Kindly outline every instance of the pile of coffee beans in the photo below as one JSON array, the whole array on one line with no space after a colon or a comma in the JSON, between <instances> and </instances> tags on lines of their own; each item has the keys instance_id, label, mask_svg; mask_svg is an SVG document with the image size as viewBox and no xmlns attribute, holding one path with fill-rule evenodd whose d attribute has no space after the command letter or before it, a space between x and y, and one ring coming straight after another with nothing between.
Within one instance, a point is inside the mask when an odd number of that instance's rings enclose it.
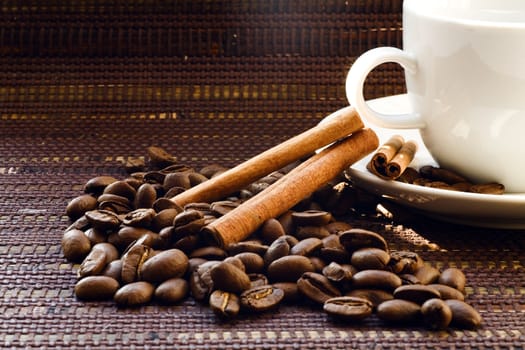
<instances>
[{"instance_id":1,"label":"pile of coffee beans","mask_svg":"<svg viewBox=\"0 0 525 350\"><path fill-rule=\"evenodd\" d=\"M112 300L120 307L133 307L153 302L171 305L179 303L190 296L208 306L220 319L231 319L242 313L256 313L277 308L281 303L314 305L338 322L357 322L373 315L386 323L426 325L431 329L443 329L448 327L475 328L481 325L480 314L465 301L465 275L459 269L450 268L440 271L426 262L415 252L391 250L383 237L375 232L356 227L336 218L357 205L355 191L346 183L335 179L280 217L267 220L249 239L223 248L208 245L198 236L201 228L239 205L285 175L287 169L272 173L231 196L212 203L191 203L182 208L168 199L226 170L221 166L211 165L198 170L177 163L177 158L157 147L150 147L145 158L130 159L125 165L129 175L121 179L103 175L88 180L84 186L84 192L69 202L65 211L72 221L62 236L63 254L76 268L78 279L73 291L79 300Z\"/></svg>"}]
</instances>

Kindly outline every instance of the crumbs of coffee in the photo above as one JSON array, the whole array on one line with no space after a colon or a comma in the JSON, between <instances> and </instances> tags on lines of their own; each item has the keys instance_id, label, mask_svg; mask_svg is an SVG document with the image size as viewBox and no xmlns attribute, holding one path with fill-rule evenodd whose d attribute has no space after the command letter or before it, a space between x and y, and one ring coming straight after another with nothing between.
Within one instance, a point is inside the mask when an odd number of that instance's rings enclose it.
<instances>
[{"instance_id":1,"label":"crumbs of coffee","mask_svg":"<svg viewBox=\"0 0 525 350\"><path fill-rule=\"evenodd\" d=\"M210 165L199 170L176 163L178 159L159 147L149 147L146 160L135 158L125 164L128 176L123 179L102 175L87 180L82 193L68 203L65 211L72 221L62 236L62 250L66 259L75 264L78 280L73 291L79 300L113 300L118 307L133 307L153 302L170 305L177 304L190 297L208 306L219 319L231 319L242 313L259 313L278 308L280 304L313 305L326 314L328 319L340 322L356 323L370 317L376 317L386 323L409 325L425 324L429 329L460 328L478 328L482 321L478 312L464 300L465 275L460 269L450 268L440 271L426 262L416 252L391 250L383 237L376 232L354 227L336 218L352 208L368 208L370 203L355 200L355 194L351 186L334 179L281 217L268 220L247 240L222 248L207 245L199 236L201 228L212 222L282 177L287 170L272 173L229 197L213 203L191 203L182 208L168 199L225 170L221 165Z\"/></svg>"}]
</instances>

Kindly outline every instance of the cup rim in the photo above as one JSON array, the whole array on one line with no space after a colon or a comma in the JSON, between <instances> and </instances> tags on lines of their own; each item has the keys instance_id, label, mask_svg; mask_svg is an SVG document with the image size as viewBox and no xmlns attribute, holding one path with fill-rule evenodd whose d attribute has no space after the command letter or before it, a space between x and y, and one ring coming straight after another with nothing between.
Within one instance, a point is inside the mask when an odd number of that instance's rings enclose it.
<instances>
[{"instance_id":1,"label":"cup rim","mask_svg":"<svg viewBox=\"0 0 525 350\"><path fill-rule=\"evenodd\" d=\"M425 17L447 23L452 23L465 26L490 28L491 29L525 29L525 6L522 10L524 17L523 21L513 21L493 20L477 18L470 18L459 16L461 15L448 16L438 11L438 8L444 8L450 4L451 2L446 0L404 0L403 5L403 13L407 13L409 12L418 16ZM462 9L456 6L455 11L468 11L467 7ZM452 2L457 5L460 2Z\"/></svg>"}]
</instances>

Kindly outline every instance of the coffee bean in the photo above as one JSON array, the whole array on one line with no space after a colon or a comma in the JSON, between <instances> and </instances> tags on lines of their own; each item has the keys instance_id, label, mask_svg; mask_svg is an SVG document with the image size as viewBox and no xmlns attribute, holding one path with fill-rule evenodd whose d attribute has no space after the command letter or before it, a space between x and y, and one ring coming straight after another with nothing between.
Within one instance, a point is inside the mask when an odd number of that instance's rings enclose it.
<instances>
[{"instance_id":1,"label":"coffee bean","mask_svg":"<svg viewBox=\"0 0 525 350\"><path fill-rule=\"evenodd\" d=\"M243 262L242 260L235 256L229 256L224 259L223 258L223 262L231 264L235 266L241 270L245 272L246 272L246 267Z\"/></svg>"},{"instance_id":2,"label":"coffee bean","mask_svg":"<svg viewBox=\"0 0 525 350\"><path fill-rule=\"evenodd\" d=\"M250 240L248 241L244 241L232 244L229 245L226 249L230 255L234 255L245 252L250 252L255 253L263 257L269 247L257 240Z\"/></svg>"},{"instance_id":3,"label":"coffee bean","mask_svg":"<svg viewBox=\"0 0 525 350\"><path fill-rule=\"evenodd\" d=\"M296 229L295 235L299 240L303 240L307 238L315 238L322 239L330 235L329 231L325 228L322 226L301 226Z\"/></svg>"},{"instance_id":4,"label":"coffee bean","mask_svg":"<svg viewBox=\"0 0 525 350\"><path fill-rule=\"evenodd\" d=\"M331 213L325 211L319 210L307 210L305 211L292 213L292 220L294 221L294 225L299 226L322 226L328 224L332 219Z\"/></svg>"},{"instance_id":5,"label":"coffee bean","mask_svg":"<svg viewBox=\"0 0 525 350\"><path fill-rule=\"evenodd\" d=\"M360 248L352 253L351 260L352 265L359 270L374 269L384 269L388 263L390 259L389 253L384 250L376 248Z\"/></svg>"},{"instance_id":6,"label":"coffee bean","mask_svg":"<svg viewBox=\"0 0 525 350\"><path fill-rule=\"evenodd\" d=\"M376 288L385 290L392 291L402 285L402 281L398 276L391 272L382 270L363 270L354 274L352 278L352 288L358 289L359 288Z\"/></svg>"},{"instance_id":7,"label":"coffee bean","mask_svg":"<svg viewBox=\"0 0 525 350\"><path fill-rule=\"evenodd\" d=\"M262 240L265 244L271 244L280 237L285 235L286 233L283 227L279 221L275 218L271 218L263 222L259 231L259 235Z\"/></svg>"},{"instance_id":8,"label":"coffee bean","mask_svg":"<svg viewBox=\"0 0 525 350\"><path fill-rule=\"evenodd\" d=\"M153 232L147 228L127 226L121 226L117 233L119 239L117 245L120 246L126 247L137 240L144 236L149 234L153 234Z\"/></svg>"},{"instance_id":9,"label":"coffee bean","mask_svg":"<svg viewBox=\"0 0 525 350\"><path fill-rule=\"evenodd\" d=\"M239 314L241 303L239 297L234 293L220 290L216 290L211 293L209 300L209 305L211 309L218 317L226 319L230 319L235 317Z\"/></svg>"},{"instance_id":10,"label":"coffee bean","mask_svg":"<svg viewBox=\"0 0 525 350\"><path fill-rule=\"evenodd\" d=\"M118 259L119 254L115 247L108 243L100 243L95 245L94 245L89 253L82 262L77 272L78 277L81 278L92 275L99 275L109 262Z\"/></svg>"},{"instance_id":11,"label":"coffee bean","mask_svg":"<svg viewBox=\"0 0 525 350\"><path fill-rule=\"evenodd\" d=\"M351 229L352 227L353 226L348 223L343 221L334 221L329 223L324 226L329 232L331 235L335 235L337 237L340 233Z\"/></svg>"},{"instance_id":12,"label":"coffee bean","mask_svg":"<svg viewBox=\"0 0 525 350\"><path fill-rule=\"evenodd\" d=\"M422 267L424 262L417 253L408 251L391 251L390 254L389 268L396 274L412 274L418 269Z\"/></svg>"},{"instance_id":13,"label":"coffee bean","mask_svg":"<svg viewBox=\"0 0 525 350\"><path fill-rule=\"evenodd\" d=\"M439 279L440 273L438 269L432 266L427 263L426 263L414 272L414 275L418 280L421 284L425 285L430 284L435 282Z\"/></svg>"},{"instance_id":14,"label":"coffee bean","mask_svg":"<svg viewBox=\"0 0 525 350\"><path fill-rule=\"evenodd\" d=\"M401 299L391 299L383 302L377 306L376 313L378 317L382 320L393 323L398 324L411 323L415 323L421 319L421 307L419 304L409 301Z\"/></svg>"},{"instance_id":15,"label":"coffee bean","mask_svg":"<svg viewBox=\"0 0 525 350\"><path fill-rule=\"evenodd\" d=\"M373 310L373 305L369 300L362 298L350 296L343 296L331 298L325 301L323 306L323 310L333 317L347 321L359 321L371 315Z\"/></svg>"},{"instance_id":16,"label":"coffee bean","mask_svg":"<svg viewBox=\"0 0 525 350\"><path fill-rule=\"evenodd\" d=\"M446 302L440 299L434 298L433 299L429 299L422 304L421 308L421 312L423 317L423 321L432 329L444 329L448 327L452 320L453 315L451 309Z\"/></svg>"},{"instance_id":17,"label":"coffee bean","mask_svg":"<svg viewBox=\"0 0 525 350\"><path fill-rule=\"evenodd\" d=\"M203 301L208 298L214 288L213 281L211 277L211 269L220 263L220 261L208 261L197 266L190 276L190 289L191 293L195 299L199 301Z\"/></svg>"},{"instance_id":18,"label":"coffee bean","mask_svg":"<svg viewBox=\"0 0 525 350\"><path fill-rule=\"evenodd\" d=\"M237 254L233 257L235 257L239 259L243 262L245 269L247 273L258 273L262 272L265 266L264 261L264 259L259 255L255 253L251 252L245 252Z\"/></svg>"},{"instance_id":19,"label":"coffee bean","mask_svg":"<svg viewBox=\"0 0 525 350\"><path fill-rule=\"evenodd\" d=\"M226 214L237 207L239 204L238 202L223 200L225 201L217 201L212 203L210 207L211 213L219 217Z\"/></svg>"},{"instance_id":20,"label":"coffee bean","mask_svg":"<svg viewBox=\"0 0 525 350\"><path fill-rule=\"evenodd\" d=\"M170 226L172 226L175 218L180 212L179 209L175 208L168 208L170 209L166 209L162 210L156 214L152 220L151 226L154 231L159 232L162 228Z\"/></svg>"},{"instance_id":21,"label":"coffee bean","mask_svg":"<svg viewBox=\"0 0 525 350\"><path fill-rule=\"evenodd\" d=\"M417 277L415 275L411 274L400 274L398 275L402 281L402 284L405 285L410 285L421 284L421 283Z\"/></svg>"},{"instance_id":22,"label":"coffee bean","mask_svg":"<svg viewBox=\"0 0 525 350\"><path fill-rule=\"evenodd\" d=\"M175 164L177 161L177 157L173 156L161 147L153 146L149 146L151 147L147 147L147 154L152 165L159 168L163 168Z\"/></svg>"},{"instance_id":23,"label":"coffee bean","mask_svg":"<svg viewBox=\"0 0 525 350\"><path fill-rule=\"evenodd\" d=\"M388 252L388 246L385 240L382 236L375 232L367 230L356 228L351 229L340 233L339 238L341 244L350 252L352 252L361 248L378 248Z\"/></svg>"},{"instance_id":24,"label":"coffee bean","mask_svg":"<svg viewBox=\"0 0 525 350\"><path fill-rule=\"evenodd\" d=\"M119 287L119 282L113 278L106 276L88 276L83 278L76 283L74 290L76 297L81 300L87 300L91 301L98 300L106 300L111 299Z\"/></svg>"},{"instance_id":25,"label":"coffee bean","mask_svg":"<svg viewBox=\"0 0 525 350\"><path fill-rule=\"evenodd\" d=\"M300 292L311 300L319 304L323 304L329 299L337 296L341 296L341 292L334 286L330 280L323 275L318 273L312 272L305 272L297 281L297 285Z\"/></svg>"},{"instance_id":26,"label":"coffee bean","mask_svg":"<svg viewBox=\"0 0 525 350\"><path fill-rule=\"evenodd\" d=\"M122 259L118 259L112 261L108 263L102 272L101 275L111 277L120 282L121 282L122 261Z\"/></svg>"},{"instance_id":27,"label":"coffee bean","mask_svg":"<svg viewBox=\"0 0 525 350\"><path fill-rule=\"evenodd\" d=\"M89 253L91 249L91 243L89 239L84 232L78 229L72 229L63 233L61 242L62 250L65 258L72 262L81 262Z\"/></svg>"},{"instance_id":28,"label":"coffee bean","mask_svg":"<svg viewBox=\"0 0 525 350\"><path fill-rule=\"evenodd\" d=\"M92 226L103 231L107 231L117 229L121 222L120 218L114 212L107 210L92 210L85 213L87 219Z\"/></svg>"},{"instance_id":29,"label":"coffee bean","mask_svg":"<svg viewBox=\"0 0 525 350\"><path fill-rule=\"evenodd\" d=\"M102 175L103 176L97 176L88 180L85 184L84 187L84 192L89 194L98 195L102 193L107 186L114 182L119 181L115 177Z\"/></svg>"},{"instance_id":30,"label":"coffee bean","mask_svg":"<svg viewBox=\"0 0 525 350\"><path fill-rule=\"evenodd\" d=\"M179 213L185 210L174 202L167 198L162 197L155 200L155 201L152 206L153 209L158 213L166 209L174 209Z\"/></svg>"},{"instance_id":31,"label":"coffee bean","mask_svg":"<svg viewBox=\"0 0 525 350\"><path fill-rule=\"evenodd\" d=\"M201 247L196 249L192 251L189 257L192 258L203 258L207 260L221 260L225 259L228 255L226 251L219 247L215 246L204 246L206 247Z\"/></svg>"},{"instance_id":32,"label":"coffee bean","mask_svg":"<svg viewBox=\"0 0 525 350\"><path fill-rule=\"evenodd\" d=\"M125 284L133 282L141 278L140 274L143 264L147 260L151 253L151 248L141 244L135 244L121 257L122 264L121 277L121 281Z\"/></svg>"},{"instance_id":33,"label":"coffee bean","mask_svg":"<svg viewBox=\"0 0 525 350\"><path fill-rule=\"evenodd\" d=\"M249 277L245 272L234 265L225 262L221 262L215 266L211 269L210 274L215 289L217 289L228 292L236 293L240 293L250 288L251 282Z\"/></svg>"},{"instance_id":34,"label":"coffee bean","mask_svg":"<svg viewBox=\"0 0 525 350\"><path fill-rule=\"evenodd\" d=\"M126 214L121 222L125 225L136 227L150 227L152 221L156 214L154 210L150 208L140 208Z\"/></svg>"},{"instance_id":35,"label":"coffee bean","mask_svg":"<svg viewBox=\"0 0 525 350\"><path fill-rule=\"evenodd\" d=\"M103 193L106 194L112 194L124 197L128 199L131 203L134 199L136 195L136 190L124 180L119 180L114 182L113 182L105 187Z\"/></svg>"},{"instance_id":36,"label":"coffee bean","mask_svg":"<svg viewBox=\"0 0 525 350\"><path fill-rule=\"evenodd\" d=\"M225 167L218 164L211 164L206 166L199 170L199 173L207 177L208 179L221 173L229 169Z\"/></svg>"},{"instance_id":37,"label":"coffee bean","mask_svg":"<svg viewBox=\"0 0 525 350\"><path fill-rule=\"evenodd\" d=\"M181 278L172 278L163 282L157 286L154 293L155 299L163 303L172 305L177 303L183 300L188 295L189 291L189 284L185 279Z\"/></svg>"},{"instance_id":38,"label":"coffee bean","mask_svg":"<svg viewBox=\"0 0 525 350\"><path fill-rule=\"evenodd\" d=\"M98 243L102 243L107 241L107 233L106 231L102 231L96 228L92 227L83 232L85 235L89 240L92 246L93 245Z\"/></svg>"},{"instance_id":39,"label":"coffee bean","mask_svg":"<svg viewBox=\"0 0 525 350\"><path fill-rule=\"evenodd\" d=\"M146 183L142 183L137 191L134 202L136 208L153 208L154 203L157 199L157 193L153 185Z\"/></svg>"},{"instance_id":40,"label":"coffee bean","mask_svg":"<svg viewBox=\"0 0 525 350\"><path fill-rule=\"evenodd\" d=\"M426 285L404 285L399 287L394 290L393 295L395 298L402 299L414 302L418 304L423 304L426 300L434 298L440 298L441 296L438 290Z\"/></svg>"},{"instance_id":41,"label":"coffee bean","mask_svg":"<svg viewBox=\"0 0 525 350\"><path fill-rule=\"evenodd\" d=\"M298 291L297 283L293 282L275 282L277 283L273 283L273 286L277 288L282 290L284 294L283 301L283 302L290 303L294 303L298 301L300 296L299 289Z\"/></svg>"},{"instance_id":42,"label":"coffee bean","mask_svg":"<svg viewBox=\"0 0 525 350\"><path fill-rule=\"evenodd\" d=\"M284 296L284 292L280 289L272 285L266 285L248 289L240 295L241 305L244 308L251 311L259 312L274 308L283 300Z\"/></svg>"},{"instance_id":43,"label":"coffee bean","mask_svg":"<svg viewBox=\"0 0 525 350\"><path fill-rule=\"evenodd\" d=\"M168 173L164 178L164 182L163 180L162 186L166 192L167 191L174 187L185 189L187 189L191 188L191 183L189 177L189 173L187 172L175 172L171 173Z\"/></svg>"},{"instance_id":44,"label":"coffee bean","mask_svg":"<svg viewBox=\"0 0 525 350\"><path fill-rule=\"evenodd\" d=\"M482 322L482 318L480 314L470 305L463 301L451 299L447 300L444 301L450 308L452 312L452 318L451 325L461 328L471 329L475 329L479 327Z\"/></svg>"},{"instance_id":45,"label":"coffee bean","mask_svg":"<svg viewBox=\"0 0 525 350\"><path fill-rule=\"evenodd\" d=\"M427 286L429 286L439 291L440 295L441 295L441 299L447 300L448 299L454 299L462 301L464 301L465 297L463 293L462 293L458 290L452 287L442 284L430 284Z\"/></svg>"},{"instance_id":46,"label":"coffee bean","mask_svg":"<svg viewBox=\"0 0 525 350\"><path fill-rule=\"evenodd\" d=\"M268 277L271 282L295 282L306 272L313 272L315 269L310 259L307 257L299 255L288 255L273 261L267 268L267 273Z\"/></svg>"},{"instance_id":47,"label":"coffee bean","mask_svg":"<svg viewBox=\"0 0 525 350\"><path fill-rule=\"evenodd\" d=\"M130 307L143 305L151 301L154 294L155 287L151 283L144 281L138 281L123 286L115 292L113 299L118 306L123 307Z\"/></svg>"},{"instance_id":48,"label":"coffee bean","mask_svg":"<svg viewBox=\"0 0 525 350\"><path fill-rule=\"evenodd\" d=\"M301 240L290 249L290 254L294 255L298 255L307 256L311 255L315 252L322 247L323 243L321 239L312 237L313 238L308 238Z\"/></svg>"},{"instance_id":49,"label":"coffee bean","mask_svg":"<svg viewBox=\"0 0 525 350\"><path fill-rule=\"evenodd\" d=\"M146 281L154 283L157 282L162 282L168 279L173 278L182 277L185 273L188 267L188 257L180 249L168 249L157 254L151 257L144 262L140 270L141 278Z\"/></svg>"},{"instance_id":50,"label":"coffee bean","mask_svg":"<svg viewBox=\"0 0 525 350\"><path fill-rule=\"evenodd\" d=\"M392 300L394 298L392 293L386 291L381 289L354 289L345 294L348 296L357 297L366 299L371 302L374 309L381 303L388 300Z\"/></svg>"},{"instance_id":51,"label":"coffee bean","mask_svg":"<svg viewBox=\"0 0 525 350\"><path fill-rule=\"evenodd\" d=\"M290 252L290 245L284 236L281 236L271 243L263 257L266 267L272 262L280 258L289 254Z\"/></svg>"},{"instance_id":52,"label":"coffee bean","mask_svg":"<svg viewBox=\"0 0 525 350\"><path fill-rule=\"evenodd\" d=\"M325 266L322 270L322 274L326 277L333 282L347 282L351 281L354 271L350 265L341 265L335 262L331 262L329 265Z\"/></svg>"},{"instance_id":53,"label":"coffee bean","mask_svg":"<svg viewBox=\"0 0 525 350\"><path fill-rule=\"evenodd\" d=\"M249 273L248 276L250 280L250 288L252 288L269 284L269 281L265 274L259 273Z\"/></svg>"},{"instance_id":54,"label":"coffee bean","mask_svg":"<svg viewBox=\"0 0 525 350\"><path fill-rule=\"evenodd\" d=\"M464 293L466 281L466 278L463 272L457 268L448 268L443 270L440 275L438 281L440 284L447 285L456 289L463 293Z\"/></svg>"},{"instance_id":55,"label":"coffee bean","mask_svg":"<svg viewBox=\"0 0 525 350\"><path fill-rule=\"evenodd\" d=\"M73 220L77 219L83 215L88 211L95 210L98 205L97 199L89 194L84 194L72 199L67 205L66 210L66 215Z\"/></svg>"}]
</instances>

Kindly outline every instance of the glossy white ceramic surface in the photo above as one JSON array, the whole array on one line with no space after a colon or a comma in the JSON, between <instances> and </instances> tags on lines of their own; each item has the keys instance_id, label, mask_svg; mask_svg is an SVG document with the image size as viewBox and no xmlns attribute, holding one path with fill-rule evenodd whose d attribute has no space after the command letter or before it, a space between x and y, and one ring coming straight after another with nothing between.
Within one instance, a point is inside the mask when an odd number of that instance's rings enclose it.
<instances>
[{"instance_id":1,"label":"glossy white ceramic surface","mask_svg":"<svg viewBox=\"0 0 525 350\"><path fill-rule=\"evenodd\" d=\"M357 186L367 191L371 192L431 217L444 221L480 227L514 229L525 229L525 193L517 193L498 195L493 195L469 193L432 188L392 181L383 180L369 172L365 167L372 155L371 154L348 169L346 173L348 178ZM419 132L415 129L389 129L372 126L382 143L395 134L401 135L407 140L413 140L418 143L419 149L411 166L418 168L424 165L437 165L422 142ZM381 112L387 113L408 111L410 107L407 95L398 95L374 100L368 102L371 107Z\"/></svg>"},{"instance_id":2,"label":"glossy white ceramic surface","mask_svg":"<svg viewBox=\"0 0 525 350\"><path fill-rule=\"evenodd\" d=\"M403 9L404 43L403 51L393 48L379 48L371 50L359 58L351 68L347 78L347 97L363 118L381 127L396 128L418 128L427 148L441 166L454 169L469 177L474 182L502 182L509 192L525 192L525 75L525 1L490 0L405 0ZM369 107L363 97L362 87L367 74L378 64L391 61L400 63L404 68L411 110L404 114L392 109L391 114L380 113Z\"/></svg>"}]
</instances>

